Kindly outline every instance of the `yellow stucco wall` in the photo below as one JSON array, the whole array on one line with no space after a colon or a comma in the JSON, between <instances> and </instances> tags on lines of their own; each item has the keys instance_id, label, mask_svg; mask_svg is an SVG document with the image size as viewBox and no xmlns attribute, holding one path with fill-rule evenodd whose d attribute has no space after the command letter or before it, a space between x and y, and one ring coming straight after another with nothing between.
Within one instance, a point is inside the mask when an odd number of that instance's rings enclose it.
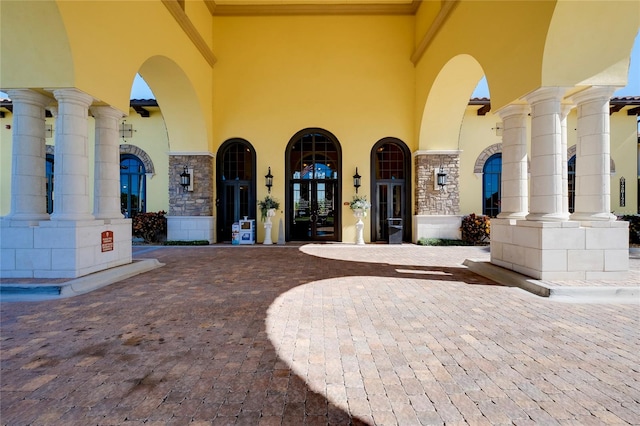
<instances>
[{"instance_id":1,"label":"yellow stucco wall","mask_svg":"<svg viewBox=\"0 0 640 426\"><path fill-rule=\"evenodd\" d=\"M360 191L369 197L369 159L371 147L380 139L390 136L403 140L413 151L416 147L413 135L413 66L410 61L413 32L412 17L319 16L315 17L275 17L215 18L214 23L214 48L219 60L214 69L214 150L228 138L241 137L252 143L257 150L258 200L267 194L262 178L270 165L274 179L273 195L283 201L285 197L284 161L286 147L293 135L304 128L319 127L333 133L342 146L342 187L343 201L349 201L354 191L351 177L357 168L365 178ZM348 241L355 239L354 221L348 207L343 206L343 240Z\"/></svg>"},{"instance_id":2,"label":"yellow stucco wall","mask_svg":"<svg viewBox=\"0 0 640 426\"><path fill-rule=\"evenodd\" d=\"M96 103L110 105L126 113L129 107L129 95L135 74L145 66L144 76L160 103L165 105L167 128L173 144L172 149L204 151L210 148L212 128L212 69L204 57L161 1L132 1L124 2L102 1L77 2L73 1L47 1L31 2L3 0L0 11L1 19L2 60L0 67L0 86L3 90L26 87L40 89L75 87L93 96ZM212 21L205 4L188 6L200 18L193 24L211 44Z\"/></svg>"}]
</instances>

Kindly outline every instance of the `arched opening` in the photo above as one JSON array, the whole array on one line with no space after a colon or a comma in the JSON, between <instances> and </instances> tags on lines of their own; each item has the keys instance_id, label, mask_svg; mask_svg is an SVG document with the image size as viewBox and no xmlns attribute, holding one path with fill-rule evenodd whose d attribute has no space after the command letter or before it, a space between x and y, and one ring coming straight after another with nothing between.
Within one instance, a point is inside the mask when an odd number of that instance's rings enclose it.
<instances>
[{"instance_id":1,"label":"arched opening","mask_svg":"<svg viewBox=\"0 0 640 426\"><path fill-rule=\"evenodd\" d=\"M231 241L232 237L232 224L243 218L255 219L256 193L256 153L251 143L243 139L231 139L222 144L218 151L217 160L217 188L218 200L216 201L217 207L218 224L217 237L218 242Z\"/></svg>"},{"instance_id":2,"label":"arched opening","mask_svg":"<svg viewBox=\"0 0 640 426\"><path fill-rule=\"evenodd\" d=\"M121 205L121 211L125 218L133 218L139 213L146 213L146 171L143 162L136 156L129 154L121 154L120 169Z\"/></svg>"},{"instance_id":3,"label":"arched opening","mask_svg":"<svg viewBox=\"0 0 640 426\"><path fill-rule=\"evenodd\" d=\"M340 217L341 205L341 147L336 137L326 130L315 128L299 131L290 141L286 150L286 229L285 234L287 240L308 241L340 241L341 237Z\"/></svg>"},{"instance_id":4,"label":"arched opening","mask_svg":"<svg viewBox=\"0 0 640 426\"><path fill-rule=\"evenodd\" d=\"M501 183L502 157L501 153L495 153L485 163L483 169L483 215L491 217L495 217L501 212Z\"/></svg>"},{"instance_id":5,"label":"arched opening","mask_svg":"<svg viewBox=\"0 0 640 426\"><path fill-rule=\"evenodd\" d=\"M411 237L411 152L404 142L395 138L386 138L377 142L373 147L371 153L371 164L372 176L371 180L371 241L388 241L388 218L402 219L403 229L403 241L410 241Z\"/></svg>"}]
</instances>

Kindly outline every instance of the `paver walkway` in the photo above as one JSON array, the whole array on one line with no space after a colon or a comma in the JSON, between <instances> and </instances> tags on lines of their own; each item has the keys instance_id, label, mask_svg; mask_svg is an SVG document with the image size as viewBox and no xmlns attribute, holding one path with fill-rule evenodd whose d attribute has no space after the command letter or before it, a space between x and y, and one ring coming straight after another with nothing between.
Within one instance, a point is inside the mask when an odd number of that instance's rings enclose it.
<instances>
[{"instance_id":1,"label":"paver walkway","mask_svg":"<svg viewBox=\"0 0 640 426\"><path fill-rule=\"evenodd\" d=\"M364 247L329 245L292 246L135 247L134 257L156 258L167 265L83 295L57 301L0 303L0 423L9 425L214 424L401 424L640 424L640 305L558 303L515 288L499 286L461 266L463 259L489 256L483 248L368 245Z\"/></svg>"}]
</instances>

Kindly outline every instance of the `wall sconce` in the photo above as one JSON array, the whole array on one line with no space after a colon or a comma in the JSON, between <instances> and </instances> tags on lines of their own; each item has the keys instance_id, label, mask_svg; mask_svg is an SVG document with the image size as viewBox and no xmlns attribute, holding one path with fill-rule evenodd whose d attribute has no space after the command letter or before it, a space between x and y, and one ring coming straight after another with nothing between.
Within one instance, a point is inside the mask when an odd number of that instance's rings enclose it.
<instances>
[{"instance_id":1,"label":"wall sconce","mask_svg":"<svg viewBox=\"0 0 640 426\"><path fill-rule=\"evenodd\" d=\"M265 175L265 186L267 187L268 191L269 194L271 190L271 188L273 185L273 176L271 173L270 166L268 169L268 173L269 174Z\"/></svg>"},{"instance_id":2,"label":"wall sconce","mask_svg":"<svg viewBox=\"0 0 640 426\"><path fill-rule=\"evenodd\" d=\"M355 188L356 193L358 193L358 189L361 185L361 177L358 173L358 169L356 166L356 172L354 176L353 174L353 185Z\"/></svg>"},{"instance_id":3,"label":"wall sconce","mask_svg":"<svg viewBox=\"0 0 640 426\"><path fill-rule=\"evenodd\" d=\"M183 173L180 174L180 184L183 188L184 192L191 191L193 191L193 182L192 178L193 174L193 169L189 169L186 165L184 168Z\"/></svg>"},{"instance_id":4,"label":"wall sconce","mask_svg":"<svg viewBox=\"0 0 640 426\"><path fill-rule=\"evenodd\" d=\"M446 173L441 165L439 168L434 168L434 190L444 190L444 187L447 183L447 173Z\"/></svg>"}]
</instances>

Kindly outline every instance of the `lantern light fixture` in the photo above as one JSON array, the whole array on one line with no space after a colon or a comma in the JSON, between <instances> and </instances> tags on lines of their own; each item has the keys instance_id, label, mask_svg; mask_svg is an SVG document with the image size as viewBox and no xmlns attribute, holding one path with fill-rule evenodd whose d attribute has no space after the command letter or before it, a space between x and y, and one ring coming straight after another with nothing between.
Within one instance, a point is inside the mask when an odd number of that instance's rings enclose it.
<instances>
[{"instance_id":1,"label":"lantern light fixture","mask_svg":"<svg viewBox=\"0 0 640 426\"><path fill-rule=\"evenodd\" d=\"M192 188L192 182L191 175L190 171L187 166L184 166L184 170L183 171L180 175L180 184L183 188L183 191L186 192L190 190L194 190Z\"/></svg>"},{"instance_id":2,"label":"lantern light fixture","mask_svg":"<svg viewBox=\"0 0 640 426\"><path fill-rule=\"evenodd\" d=\"M273 176L271 173L270 166L268 169L268 173L269 174L265 175L265 185L267 188L269 193L271 192L271 188L273 185Z\"/></svg>"},{"instance_id":3,"label":"lantern light fixture","mask_svg":"<svg viewBox=\"0 0 640 426\"><path fill-rule=\"evenodd\" d=\"M358 169L356 166L356 172L354 176L353 174L353 185L355 188L356 193L358 193L358 189L361 185L361 177L358 173Z\"/></svg>"}]
</instances>

